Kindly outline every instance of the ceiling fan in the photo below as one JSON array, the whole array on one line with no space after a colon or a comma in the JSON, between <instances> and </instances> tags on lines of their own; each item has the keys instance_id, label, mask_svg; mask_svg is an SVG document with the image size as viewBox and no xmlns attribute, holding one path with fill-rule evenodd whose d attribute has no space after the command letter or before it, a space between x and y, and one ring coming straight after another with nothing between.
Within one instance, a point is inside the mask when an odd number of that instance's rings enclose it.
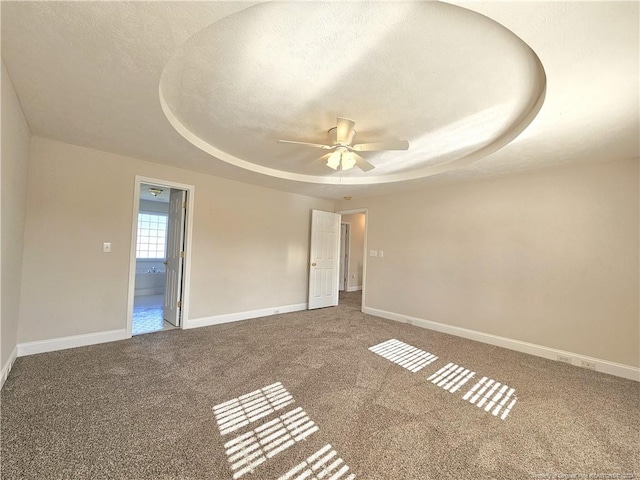
<instances>
[{"instance_id":1,"label":"ceiling fan","mask_svg":"<svg viewBox=\"0 0 640 480\"><path fill-rule=\"evenodd\" d=\"M345 118L337 117L337 126L332 128L328 132L329 144L321 144L287 140L278 140L282 143L295 144L327 150L334 150L328 156L326 165L335 170L347 170L357 166L362 170L366 172L371 170L376 167L370 163L356 153L359 152L397 150L406 150L410 147L408 141L404 140L397 140L358 144L352 145L353 139L356 133L354 129L355 121Z\"/></svg>"}]
</instances>

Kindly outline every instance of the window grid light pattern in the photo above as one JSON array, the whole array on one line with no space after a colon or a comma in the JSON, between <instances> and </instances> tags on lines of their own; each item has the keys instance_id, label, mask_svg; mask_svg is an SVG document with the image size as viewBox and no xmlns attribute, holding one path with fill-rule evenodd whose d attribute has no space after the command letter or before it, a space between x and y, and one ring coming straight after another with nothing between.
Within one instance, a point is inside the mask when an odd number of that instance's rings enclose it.
<instances>
[{"instance_id":1,"label":"window grid light pattern","mask_svg":"<svg viewBox=\"0 0 640 480\"><path fill-rule=\"evenodd\" d=\"M471 404L475 404L477 407L482 408L487 412L491 411L493 416L498 416L502 409L501 419L505 420L518 399L513 395L516 390L486 377L482 377L482 379L475 384L463 397L464 400L468 400Z\"/></svg>"},{"instance_id":2,"label":"window grid light pattern","mask_svg":"<svg viewBox=\"0 0 640 480\"><path fill-rule=\"evenodd\" d=\"M216 418L221 435L224 435L239 429L295 402L293 398L280 382L278 382L212 407Z\"/></svg>"},{"instance_id":3,"label":"window grid light pattern","mask_svg":"<svg viewBox=\"0 0 640 480\"><path fill-rule=\"evenodd\" d=\"M138 213L137 243L136 248L136 257L142 259L164 259L166 255L167 226L168 216L160 214Z\"/></svg>"},{"instance_id":4,"label":"window grid light pattern","mask_svg":"<svg viewBox=\"0 0 640 480\"><path fill-rule=\"evenodd\" d=\"M348 474L349 468L341 457L337 457L337 453L329 443L322 448L310 456L305 460L283 475L277 480L319 480L327 478L327 480L353 480L357 476L353 473Z\"/></svg>"},{"instance_id":5,"label":"window grid light pattern","mask_svg":"<svg viewBox=\"0 0 640 480\"><path fill-rule=\"evenodd\" d=\"M237 479L252 471L259 465L314 433L320 429L300 407L299 407L273 420L265 423L246 433L235 438L224 445L233 474L233 480Z\"/></svg>"},{"instance_id":6,"label":"window grid light pattern","mask_svg":"<svg viewBox=\"0 0 640 480\"><path fill-rule=\"evenodd\" d=\"M409 370L414 373L437 360L437 356L419 349L396 339L391 339L369 348L369 350Z\"/></svg>"},{"instance_id":7,"label":"window grid light pattern","mask_svg":"<svg viewBox=\"0 0 640 480\"><path fill-rule=\"evenodd\" d=\"M475 372L458 365L450 362L429 377L428 380L439 387L451 393L453 393L457 391L475 375Z\"/></svg>"}]
</instances>

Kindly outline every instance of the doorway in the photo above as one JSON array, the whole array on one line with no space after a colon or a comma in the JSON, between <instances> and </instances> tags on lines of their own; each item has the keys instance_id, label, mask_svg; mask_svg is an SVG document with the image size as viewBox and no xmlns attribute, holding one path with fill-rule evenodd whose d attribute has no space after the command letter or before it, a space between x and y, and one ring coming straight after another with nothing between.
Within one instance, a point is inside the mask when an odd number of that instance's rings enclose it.
<instances>
[{"instance_id":1,"label":"doorway","mask_svg":"<svg viewBox=\"0 0 640 480\"><path fill-rule=\"evenodd\" d=\"M353 210L346 210L337 212L341 214L340 263L340 295L356 295L361 296L360 304L362 308L365 304L366 263L367 233L367 209L355 209Z\"/></svg>"},{"instance_id":2,"label":"doorway","mask_svg":"<svg viewBox=\"0 0 640 480\"><path fill-rule=\"evenodd\" d=\"M141 177L136 177L136 182L133 220L127 330L129 336L179 328L183 327L186 316L190 268L189 255L191 216L193 197L193 187L169 182Z\"/></svg>"},{"instance_id":3,"label":"doorway","mask_svg":"<svg viewBox=\"0 0 640 480\"><path fill-rule=\"evenodd\" d=\"M339 279L339 291L346 291L348 287L349 268L349 237L350 223L341 223L340 240L340 265L339 270L340 274Z\"/></svg>"}]
</instances>

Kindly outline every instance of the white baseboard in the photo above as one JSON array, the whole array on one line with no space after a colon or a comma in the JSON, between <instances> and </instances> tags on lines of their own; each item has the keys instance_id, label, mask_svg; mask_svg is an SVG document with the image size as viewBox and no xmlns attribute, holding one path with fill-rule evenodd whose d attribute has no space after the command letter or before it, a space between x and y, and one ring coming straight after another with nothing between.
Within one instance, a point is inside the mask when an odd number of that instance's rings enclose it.
<instances>
[{"instance_id":1,"label":"white baseboard","mask_svg":"<svg viewBox=\"0 0 640 480\"><path fill-rule=\"evenodd\" d=\"M362 290L362 286L356 286L352 287L348 287L347 289L347 292L351 292L360 291Z\"/></svg>"},{"instance_id":2,"label":"white baseboard","mask_svg":"<svg viewBox=\"0 0 640 480\"><path fill-rule=\"evenodd\" d=\"M264 309L227 314L213 316L196 319L190 319L184 322L184 329L196 328L233 322L250 319L285 313L289 313L304 310L306 310L308 305L305 303L297 304L278 307L272 307Z\"/></svg>"},{"instance_id":3,"label":"white baseboard","mask_svg":"<svg viewBox=\"0 0 640 480\"><path fill-rule=\"evenodd\" d=\"M116 330L85 334L51 339L18 344L17 349L17 355L20 357L35 354L85 346L121 340L128 338L126 329Z\"/></svg>"},{"instance_id":4,"label":"white baseboard","mask_svg":"<svg viewBox=\"0 0 640 480\"><path fill-rule=\"evenodd\" d=\"M1 390L8 376L17 357L18 346L15 346L9 357L3 366L0 375L0 390Z\"/></svg>"},{"instance_id":5,"label":"white baseboard","mask_svg":"<svg viewBox=\"0 0 640 480\"><path fill-rule=\"evenodd\" d=\"M569 358L573 366L581 366L583 360L594 363L597 371L640 382L640 368L608 361L575 353L565 351L481 332L422 319L368 307L364 307L363 312L372 315L418 326L424 328L461 337L501 347L520 352L557 361L559 355Z\"/></svg>"}]
</instances>

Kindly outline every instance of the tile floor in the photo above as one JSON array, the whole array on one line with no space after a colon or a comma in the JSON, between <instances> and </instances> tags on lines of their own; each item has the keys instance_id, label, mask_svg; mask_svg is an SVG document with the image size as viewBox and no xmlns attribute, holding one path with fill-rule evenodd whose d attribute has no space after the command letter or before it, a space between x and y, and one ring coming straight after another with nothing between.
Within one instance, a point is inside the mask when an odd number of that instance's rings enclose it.
<instances>
[{"instance_id":1,"label":"tile floor","mask_svg":"<svg viewBox=\"0 0 640 480\"><path fill-rule=\"evenodd\" d=\"M134 307L132 327L132 335L136 335L177 328L163 320L163 295L147 295L145 296L138 296L134 297Z\"/></svg>"}]
</instances>

